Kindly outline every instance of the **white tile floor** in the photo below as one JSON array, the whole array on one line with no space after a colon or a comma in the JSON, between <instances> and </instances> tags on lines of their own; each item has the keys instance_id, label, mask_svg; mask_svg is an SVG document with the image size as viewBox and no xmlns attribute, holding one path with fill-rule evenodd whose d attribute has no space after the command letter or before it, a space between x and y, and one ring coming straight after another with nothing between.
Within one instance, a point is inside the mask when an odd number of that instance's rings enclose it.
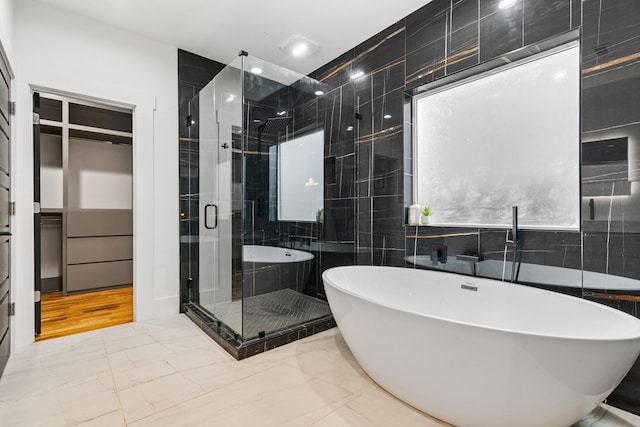
<instances>
[{"instance_id":1,"label":"white tile floor","mask_svg":"<svg viewBox=\"0 0 640 427\"><path fill-rule=\"evenodd\" d=\"M384 391L365 375L349 351L336 328L239 362L228 355L183 315L167 319L134 323L37 343L13 355L0 381L0 426L22 427L93 426L298 426L448 426L410 407ZM603 405L575 426L640 426L640 418Z\"/></svg>"}]
</instances>

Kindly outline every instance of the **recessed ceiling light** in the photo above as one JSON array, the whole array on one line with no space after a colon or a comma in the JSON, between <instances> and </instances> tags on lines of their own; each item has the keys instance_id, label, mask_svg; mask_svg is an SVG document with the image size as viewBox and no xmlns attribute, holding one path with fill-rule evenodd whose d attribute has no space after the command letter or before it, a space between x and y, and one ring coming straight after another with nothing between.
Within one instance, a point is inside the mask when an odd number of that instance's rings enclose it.
<instances>
[{"instance_id":1,"label":"recessed ceiling light","mask_svg":"<svg viewBox=\"0 0 640 427\"><path fill-rule=\"evenodd\" d=\"M300 42L298 43L292 47L291 52L292 55L298 57L302 56L309 48L309 46L304 42Z\"/></svg>"},{"instance_id":2,"label":"recessed ceiling light","mask_svg":"<svg viewBox=\"0 0 640 427\"><path fill-rule=\"evenodd\" d=\"M294 35L289 37L286 41L279 46L280 50L281 50L287 54L299 58L304 58L309 56L316 52L320 48L319 44L305 37L298 35Z\"/></svg>"},{"instance_id":3,"label":"recessed ceiling light","mask_svg":"<svg viewBox=\"0 0 640 427\"><path fill-rule=\"evenodd\" d=\"M324 94L324 92L320 90L316 90L314 94L317 96L325 95Z\"/></svg>"},{"instance_id":4,"label":"recessed ceiling light","mask_svg":"<svg viewBox=\"0 0 640 427\"><path fill-rule=\"evenodd\" d=\"M359 78L365 75L364 71L360 70L355 72L349 76L354 80Z\"/></svg>"},{"instance_id":5,"label":"recessed ceiling light","mask_svg":"<svg viewBox=\"0 0 640 427\"><path fill-rule=\"evenodd\" d=\"M353 126L349 126L345 129L348 131L353 131L354 127L353 129Z\"/></svg>"},{"instance_id":6,"label":"recessed ceiling light","mask_svg":"<svg viewBox=\"0 0 640 427\"><path fill-rule=\"evenodd\" d=\"M515 4L517 0L501 0L498 6L501 9L506 9L511 7Z\"/></svg>"},{"instance_id":7,"label":"recessed ceiling light","mask_svg":"<svg viewBox=\"0 0 640 427\"><path fill-rule=\"evenodd\" d=\"M258 75L262 73L264 71L260 68L258 67L254 67L250 69L251 73Z\"/></svg>"},{"instance_id":8,"label":"recessed ceiling light","mask_svg":"<svg viewBox=\"0 0 640 427\"><path fill-rule=\"evenodd\" d=\"M256 123L261 123L261 120L259 119L254 119L253 122Z\"/></svg>"},{"instance_id":9,"label":"recessed ceiling light","mask_svg":"<svg viewBox=\"0 0 640 427\"><path fill-rule=\"evenodd\" d=\"M392 116L388 114L387 114L382 117L385 119L390 119Z\"/></svg>"},{"instance_id":10,"label":"recessed ceiling light","mask_svg":"<svg viewBox=\"0 0 640 427\"><path fill-rule=\"evenodd\" d=\"M282 116L286 114L287 112L283 110L283 111L278 112L277 114L278 116Z\"/></svg>"},{"instance_id":11,"label":"recessed ceiling light","mask_svg":"<svg viewBox=\"0 0 640 427\"><path fill-rule=\"evenodd\" d=\"M230 94L226 100L226 102L231 102L235 99L235 95L231 94Z\"/></svg>"}]
</instances>

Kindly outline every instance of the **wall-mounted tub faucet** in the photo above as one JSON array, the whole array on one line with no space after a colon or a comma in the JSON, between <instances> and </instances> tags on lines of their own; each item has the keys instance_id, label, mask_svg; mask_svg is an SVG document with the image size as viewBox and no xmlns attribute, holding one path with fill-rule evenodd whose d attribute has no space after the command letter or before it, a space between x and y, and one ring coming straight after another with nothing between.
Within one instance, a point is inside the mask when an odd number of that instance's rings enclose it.
<instances>
[{"instance_id":1,"label":"wall-mounted tub faucet","mask_svg":"<svg viewBox=\"0 0 640 427\"><path fill-rule=\"evenodd\" d=\"M470 254L460 254L456 255L456 260L468 262L470 265L472 277L476 277L476 271L477 263L484 261L484 256L481 254L476 254L472 253Z\"/></svg>"},{"instance_id":2,"label":"wall-mounted tub faucet","mask_svg":"<svg viewBox=\"0 0 640 427\"><path fill-rule=\"evenodd\" d=\"M508 238L508 230L505 243L505 247L503 265L503 272L502 279L504 279L506 264L507 248L512 248L513 258L512 257L511 280L512 283L516 281L519 268L516 266L518 258L519 237L518 226L518 210L517 206L512 206L512 218L511 239Z\"/></svg>"},{"instance_id":3,"label":"wall-mounted tub faucet","mask_svg":"<svg viewBox=\"0 0 640 427\"><path fill-rule=\"evenodd\" d=\"M519 243L518 234L518 207L513 205L512 210L512 218L511 239L506 239L506 244L511 247L517 247Z\"/></svg>"}]
</instances>

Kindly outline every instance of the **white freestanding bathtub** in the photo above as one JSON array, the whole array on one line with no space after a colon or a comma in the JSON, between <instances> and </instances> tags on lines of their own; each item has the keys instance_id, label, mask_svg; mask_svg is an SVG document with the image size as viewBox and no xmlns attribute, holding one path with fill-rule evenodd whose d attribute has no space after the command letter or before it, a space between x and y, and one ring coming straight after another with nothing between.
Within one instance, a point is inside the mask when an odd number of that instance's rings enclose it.
<instances>
[{"instance_id":1,"label":"white freestanding bathtub","mask_svg":"<svg viewBox=\"0 0 640 427\"><path fill-rule=\"evenodd\" d=\"M555 427L567 427L591 411L620 383L640 353L640 320L609 307L566 295L515 284L431 271L389 267L348 266L329 269L322 274L330 307L345 341L365 371L377 382L391 393L420 410L459 427Z\"/></svg>"}]
</instances>

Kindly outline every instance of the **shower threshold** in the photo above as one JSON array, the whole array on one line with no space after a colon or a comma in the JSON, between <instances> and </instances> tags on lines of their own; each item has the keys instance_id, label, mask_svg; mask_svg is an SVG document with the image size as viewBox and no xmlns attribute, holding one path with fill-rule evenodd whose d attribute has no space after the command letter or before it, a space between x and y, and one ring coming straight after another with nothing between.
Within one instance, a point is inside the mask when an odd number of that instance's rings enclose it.
<instances>
[{"instance_id":1,"label":"shower threshold","mask_svg":"<svg viewBox=\"0 0 640 427\"><path fill-rule=\"evenodd\" d=\"M244 317L245 325L245 335L252 338L244 340L224 323L214 316L210 311L196 303L185 303L185 314L216 342L235 358L240 360L337 326L327 303L289 289L269 293L246 298L241 302L244 306L244 314L239 301L228 303L223 307L225 320L232 325ZM274 330L266 334L259 334L265 330ZM220 312L219 306L216 312Z\"/></svg>"}]
</instances>

